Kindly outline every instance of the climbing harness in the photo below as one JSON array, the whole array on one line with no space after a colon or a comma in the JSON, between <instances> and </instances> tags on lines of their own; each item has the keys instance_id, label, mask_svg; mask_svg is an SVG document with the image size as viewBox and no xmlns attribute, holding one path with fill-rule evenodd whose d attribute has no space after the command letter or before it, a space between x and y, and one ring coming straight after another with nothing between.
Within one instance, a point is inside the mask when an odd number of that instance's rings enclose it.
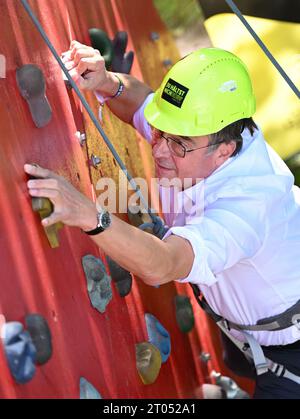
<instances>
[{"instance_id":1,"label":"climbing harness","mask_svg":"<svg viewBox=\"0 0 300 419\"><path fill-rule=\"evenodd\" d=\"M254 363L257 375L261 375L270 371L278 377L286 378L300 385L300 377L287 370L282 364L276 363L265 357L263 350L255 338L246 331L274 331L283 330L295 325L300 330L300 300L293 306L291 308L280 314L266 319L259 320L256 325L240 325L228 320L214 312L205 299L196 285L190 283L191 286L196 299L201 308L212 318L227 337L240 349L249 361ZM231 329L239 331L244 336L246 343L239 340L233 336L230 332Z\"/></svg>"},{"instance_id":2,"label":"climbing harness","mask_svg":"<svg viewBox=\"0 0 300 419\"><path fill-rule=\"evenodd\" d=\"M277 61L263 42L256 33L251 26L244 17L241 12L236 5L233 0L225 0L227 4L240 20L261 48L281 75L291 88L298 98L300 98L300 91L295 85Z\"/></svg>"},{"instance_id":3,"label":"climbing harness","mask_svg":"<svg viewBox=\"0 0 300 419\"><path fill-rule=\"evenodd\" d=\"M152 220L154 228L158 222L158 217L153 215L153 210L149 208L138 186L133 178L129 173L126 167L116 151L113 145L105 133L100 124L89 105L72 78L48 37L27 1L28 0L21 0L22 5L31 19L34 25L44 40L53 55L58 63L70 84L76 93L83 106L89 115L96 128L102 137L107 146L121 169L125 175L128 181L133 189L137 194L142 204L147 211ZM161 228L157 228L158 232L162 232ZM160 225L162 222L160 219Z\"/></svg>"}]
</instances>

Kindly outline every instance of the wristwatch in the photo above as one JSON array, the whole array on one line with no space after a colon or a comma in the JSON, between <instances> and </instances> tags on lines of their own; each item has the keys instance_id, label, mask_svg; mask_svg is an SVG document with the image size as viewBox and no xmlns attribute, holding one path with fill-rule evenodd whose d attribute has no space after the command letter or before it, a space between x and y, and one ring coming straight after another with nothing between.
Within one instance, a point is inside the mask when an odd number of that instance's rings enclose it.
<instances>
[{"instance_id":1,"label":"wristwatch","mask_svg":"<svg viewBox=\"0 0 300 419\"><path fill-rule=\"evenodd\" d=\"M104 210L103 210L99 212L98 211L97 216L98 223L96 227L96 228L90 231L84 231L86 234L92 236L97 235L102 232L106 230L111 224L111 217L108 211Z\"/></svg>"}]
</instances>

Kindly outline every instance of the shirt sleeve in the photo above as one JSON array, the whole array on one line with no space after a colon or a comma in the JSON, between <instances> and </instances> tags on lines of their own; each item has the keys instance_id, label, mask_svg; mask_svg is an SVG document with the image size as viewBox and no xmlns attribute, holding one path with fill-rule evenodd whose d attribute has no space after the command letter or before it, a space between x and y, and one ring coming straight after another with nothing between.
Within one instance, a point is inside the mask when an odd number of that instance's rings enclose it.
<instances>
[{"instance_id":1,"label":"shirt sleeve","mask_svg":"<svg viewBox=\"0 0 300 419\"><path fill-rule=\"evenodd\" d=\"M152 99L154 95L154 93L150 93L147 97L144 102L140 107L135 113L133 117L133 124L136 130L150 143L151 141L151 131L150 126L146 120L144 113L145 108L147 105Z\"/></svg>"},{"instance_id":2,"label":"shirt sleeve","mask_svg":"<svg viewBox=\"0 0 300 419\"><path fill-rule=\"evenodd\" d=\"M192 247L194 255L194 261L191 271L187 277L177 281L182 283L190 282L195 284L211 286L218 281L218 274L238 263L244 259L252 258L262 245L262 241L258 235L257 231L263 232L262 226L258 225L262 222L258 220L253 220L250 224L240 217L237 213L222 209L214 209L206 210L198 224L195 223L181 227L172 227L167 233L164 239L173 234L181 237L189 241Z\"/></svg>"}]
</instances>

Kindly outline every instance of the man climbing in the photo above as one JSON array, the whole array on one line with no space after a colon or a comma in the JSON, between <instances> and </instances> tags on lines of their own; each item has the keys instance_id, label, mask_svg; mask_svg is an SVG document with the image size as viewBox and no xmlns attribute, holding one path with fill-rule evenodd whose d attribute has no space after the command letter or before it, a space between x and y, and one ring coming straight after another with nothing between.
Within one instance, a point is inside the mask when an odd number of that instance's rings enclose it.
<instances>
[{"instance_id":1,"label":"man climbing","mask_svg":"<svg viewBox=\"0 0 300 419\"><path fill-rule=\"evenodd\" d=\"M300 289L298 285L300 270L299 250L300 246L300 197L298 188L293 185L293 176L281 159L264 140L261 132L252 119L255 109L255 100L247 70L239 58L224 50L209 48L199 50L179 61L169 72L155 94L145 85L131 76L106 72L103 58L94 49L74 41L64 59L67 68L82 89L95 91L100 102L106 101L113 113L126 123L130 123L151 143L157 178L164 181L192 179L190 186L177 194L177 209L165 214L168 230L163 240L142 231L109 214L79 192L67 181L49 170L25 164L25 172L40 179L28 181L29 195L49 198L54 204L55 211L42 225L48 226L60 221L67 225L81 228L112 259L150 285L164 284L171 281L190 282L200 290L222 330L253 360L258 375L255 398L300 398L300 333L299 329L300 309ZM173 195L163 194L162 200L169 198Z\"/></svg>"}]
</instances>

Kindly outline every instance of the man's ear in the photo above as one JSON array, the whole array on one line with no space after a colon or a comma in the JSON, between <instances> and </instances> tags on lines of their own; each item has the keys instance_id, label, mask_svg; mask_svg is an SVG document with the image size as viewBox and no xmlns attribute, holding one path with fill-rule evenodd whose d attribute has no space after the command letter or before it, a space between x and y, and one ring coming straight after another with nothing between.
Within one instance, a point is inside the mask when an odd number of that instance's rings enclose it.
<instances>
[{"instance_id":1,"label":"man's ear","mask_svg":"<svg viewBox=\"0 0 300 419\"><path fill-rule=\"evenodd\" d=\"M215 163L216 161L216 167L220 167L227 159L231 157L234 152L236 148L236 143L235 141L231 141L231 142L227 144L222 142L216 151L216 158Z\"/></svg>"}]
</instances>

